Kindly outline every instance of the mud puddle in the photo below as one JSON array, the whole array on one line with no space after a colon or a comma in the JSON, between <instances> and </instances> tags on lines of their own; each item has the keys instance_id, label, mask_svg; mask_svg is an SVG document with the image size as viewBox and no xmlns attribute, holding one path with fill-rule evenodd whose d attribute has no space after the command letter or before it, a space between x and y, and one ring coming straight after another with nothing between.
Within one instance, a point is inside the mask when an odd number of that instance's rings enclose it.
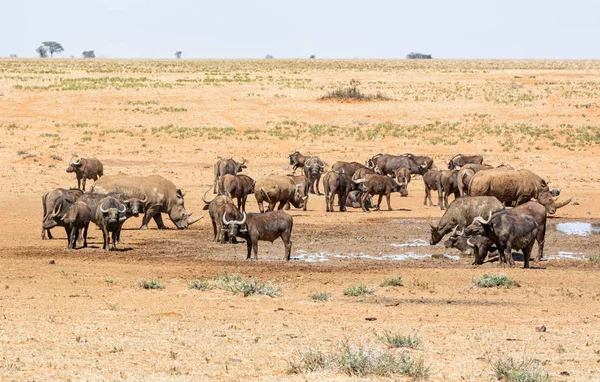
<instances>
[{"instance_id":1,"label":"mud puddle","mask_svg":"<svg viewBox=\"0 0 600 382\"><path fill-rule=\"evenodd\" d=\"M586 236L594 234L600 234L600 224L595 223L577 222L567 222L565 223L557 223L555 227L557 231L563 234L567 235L571 235Z\"/></svg>"}]
</instances>

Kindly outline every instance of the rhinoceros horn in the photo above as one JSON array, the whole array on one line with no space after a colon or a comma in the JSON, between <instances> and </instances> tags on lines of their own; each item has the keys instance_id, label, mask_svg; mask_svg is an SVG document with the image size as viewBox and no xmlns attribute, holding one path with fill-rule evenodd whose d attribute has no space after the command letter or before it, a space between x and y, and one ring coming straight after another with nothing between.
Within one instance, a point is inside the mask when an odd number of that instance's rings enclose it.
<instances>
[{"instance_id":1,"label":"rhinoceros horn","mask_svg":"<svg viewBox=\"0 0 600 382\"><path fill-rule=\"evenodd\" d=\"M565 201L560 203L556 203L555 205L555 209L556 207L557 209L565 206L569 204L572 200L572 198L569 198L569 199Z\"/></svg>"},{"instance_id":2,"label":"rhinoceros horn","mask_svg":"<svg viewBox=\"0 0 600 382\"><path fill-rule=\"evenodd\" d=\"M192 214L191 212L189 215L188 213L187 222L188 226L193 224L197 222L203 218L206 214L201 215L199 218L194 219L190 219L190 217Z\"/></svg>"}]
</instances>

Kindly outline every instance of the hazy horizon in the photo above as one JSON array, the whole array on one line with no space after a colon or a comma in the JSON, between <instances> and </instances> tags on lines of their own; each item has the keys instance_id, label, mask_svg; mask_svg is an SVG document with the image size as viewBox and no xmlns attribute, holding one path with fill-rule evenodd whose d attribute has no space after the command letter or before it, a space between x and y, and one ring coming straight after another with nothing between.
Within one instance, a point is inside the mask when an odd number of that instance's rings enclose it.
<instances>
[{"instance_id":1,"label":"hazy horizon","mask_svg":"<svg viewBox=\"0 0 600 382\"><path fill-rule=\"evenodd\" d=\"M324 1L306 0L299 5L271 0L249 1L198 2L190 0L161 1L157 0L115 0L82 2L73 0L59 0L52 2L37 0L24 0L3 5L4 19L0 29L5 41L0 45L0 57L7 57L13 53L22 58L37 57L35 50L44 41L58 41L66 50L54 57L80 57L83 50L94 50L97 58L134 59L171 59L176 51L182 51L184 59L262 59L271 54L275 59L308 59L311 55L326 59L402 59L410 52L420 52L441 59L600 59L596 48L591 47L588 41L600 31L596 18L600 3L576 0L566 5L560 0L519 2L515 0L482 2L473 0L405 2L376 0L369 2L332 0Z\"/></svg>"}]
</instances>

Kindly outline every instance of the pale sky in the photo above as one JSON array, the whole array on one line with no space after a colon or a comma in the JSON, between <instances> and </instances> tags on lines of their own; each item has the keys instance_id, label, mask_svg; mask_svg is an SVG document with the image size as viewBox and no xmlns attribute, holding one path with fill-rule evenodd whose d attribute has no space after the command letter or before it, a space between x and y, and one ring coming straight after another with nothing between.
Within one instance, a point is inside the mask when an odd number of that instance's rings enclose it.
<instances>
[{"instance_id":1,"label":"pale sky","mask_svg":"<svg viewBox=\"0 0 600 382\"><path fill-rule=\"evenodd\" d=\"M318 58L403 58L411 51L432 54L434 58L486 58L589 59L600 58L598 38L600 34L600 1L588 0L505 0L501 1L467 0L394 1L390 0L304 0L300 1L270 0L248 1L136 0L0 0L0 58L15 54L21 57L36 57L35 47L48 40L60 42L66 51L56 57L80 57L83 50L94 50L97 57L114 58L173 58L175 51L181 50L184 58L264 58L268 53L277 58L306 58L314 54Z\"/></svg>"}]
</instances>

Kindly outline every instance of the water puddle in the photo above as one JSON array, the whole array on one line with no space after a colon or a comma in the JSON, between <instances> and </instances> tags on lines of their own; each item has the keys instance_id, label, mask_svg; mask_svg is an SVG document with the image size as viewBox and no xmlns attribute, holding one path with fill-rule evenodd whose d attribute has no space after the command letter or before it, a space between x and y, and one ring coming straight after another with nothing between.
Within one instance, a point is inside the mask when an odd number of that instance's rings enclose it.
<instances>
[{"instance_id":1,"label":"water puddle","mask_svg":"<svg viewBox=\"0 0 600 382\"><path fill-rule=\"evenodd\" d=\"M391 243L390 246L395 247L420 247L427 246L431 245L425 240L421 239L413 239L409 240L405 243L399 244Z\"/></svg>"},{"instance_id":2,"label":"water puddle","mask_svg":"<svg viewBox=\"0 0 600 382\"><path fill-rule=\"evenodd\" d=\"M600 234L600 225L596 224L581 222L569 222L565 223L556 223L556 230L566 235L572 235L585 236L593 234Z\"/></svg>"},{"instance_id":3,"label":"water puddle","mask_svg":"<svg viewBox=\"0 0 600 382\"><path fill-rule=\"evenodd\" d=\"M367 259L381 261L396 261L417 260L421 260L434 257L432 254L419 254L412 252L397 254L385 254L371 255L367 253L361 252L357 254L353 253L344 254L321 251L313 253L310 253L304 250L296 250L296 256L291 257L291 260L304 261L314 263L328 261L333 258L338 259ZM441 257L456 261L460 260L459 256L445 254Z\"/></svg>"},{"instance_id":4,"label":"water puddle","mask_svg":"<svg viewBox=\"0 0 600 382\"><path fill-rule=\"evenodd\" d=\"M294 257L290 257L291 260L296 260L308 262L323 262L328 261L330 260L326 257L333 255L331 253L322 251L318 253L309 253L303 250L297 250L296 252L296 256Z\"/></svg>"},{"instance_id":5,"label":"water puddle","mask_svg":"<svg viewBox=\"0 0 600 382\"><path fill-rule=\"evenodd\" d=\"M580 253L571 252L563 251L559 251L558 254L554 255L548 255L546 258L549 260L586 260L587 258L584 254Z\"/></svg>"},{"instance_id":6,"label":"water puddle","mask_svg":"<svg viewBox=\"0 0 600 382\"><path fill-rule=\"evenodd\" d=\"M425 222L425 220L413 219L393 219L392 218L391 223L402 224L408 224L421 223Z\"/></svg>"}]
</instances>

